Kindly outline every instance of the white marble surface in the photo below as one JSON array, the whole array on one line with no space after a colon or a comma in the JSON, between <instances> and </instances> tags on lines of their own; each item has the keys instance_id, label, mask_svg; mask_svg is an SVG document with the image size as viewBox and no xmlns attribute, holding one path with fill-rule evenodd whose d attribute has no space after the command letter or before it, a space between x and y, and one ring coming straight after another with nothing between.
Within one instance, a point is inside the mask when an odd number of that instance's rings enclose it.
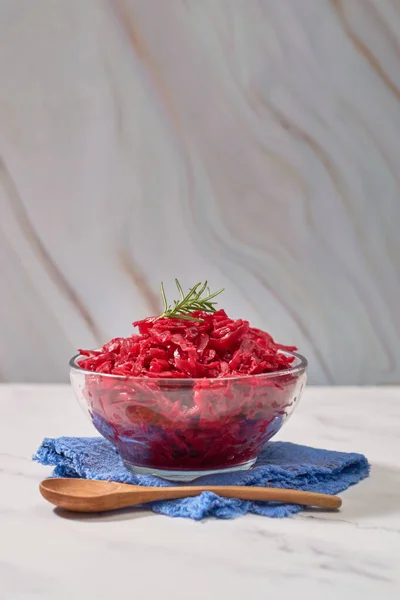
<instances>
[{"instance_id":1,"label":"white marble surface","mask_svg":"<svg viewBox=\"0 0 400 600\"><path fill-rule=\"evenodd\" d=\"M178 277L187 285L208 277L213 286L226 286L224 304L229 311L269 330L284 343L296 343L309 359L311 383L400 383L400 311L400 251L398 230L400 219L400 7L396 0L37 0L2 0L0 4L0 300L0 381L66 381L65 363L77 346L94 346L116 335L130 333L130 321L159 311L158 284Z\"/></svg>"},{"instance_id":2,"label":"white marble surface","mask_svg":"<svg viewBox=\"0 0 400 600\"><path fill-rule=\"evenodd\" d=\"M142 510L102 516L60 516L39 495L38 482L49 474L49 469L32 462L30 457L44 436L91 435L94 431L78 406L68 386L30 386L2 385L0 393L0 600L70 600L75 597L96 600L127 597L176 600L243 600L263 600L267 597L296 598L306 592L309 599L357 600L398 599L400 595L400 443L400 388L308 388L296 413L279 436L283 439L335 449L364 452L373 464L371 477L342 494L343 506L339 513L304 512L291 519L275 520L250 515L233 521L212 520L200 523L164 517Z\"/></svg>"}]
</instances>

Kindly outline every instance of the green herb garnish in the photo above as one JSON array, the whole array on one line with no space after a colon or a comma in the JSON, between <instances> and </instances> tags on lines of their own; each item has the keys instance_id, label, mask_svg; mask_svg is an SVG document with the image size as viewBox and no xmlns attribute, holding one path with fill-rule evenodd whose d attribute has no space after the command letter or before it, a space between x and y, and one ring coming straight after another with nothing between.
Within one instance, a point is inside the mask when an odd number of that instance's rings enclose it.
<instances>
[{"instance_id":1,"label":"green herb garnish","mask_svg":"<svg viewBox=\"0 0 400 600\"><path fill-rule=\"evenodd\" d=\"M200 310L207 313L212 313L216 312L215 303L211 300L224 291L223 288L213 293L211 293L206 281L203 285L202 281L198 283L185 294L178 280L175 279L176 286L180 295L180 300L174 300L172 306L168 304L163 283L161 283L161 294L164 307L164 311L156 320L163 318L174 318L201 323L203 319L191 316L195 310Z\"/></svg>"}]
</instances>

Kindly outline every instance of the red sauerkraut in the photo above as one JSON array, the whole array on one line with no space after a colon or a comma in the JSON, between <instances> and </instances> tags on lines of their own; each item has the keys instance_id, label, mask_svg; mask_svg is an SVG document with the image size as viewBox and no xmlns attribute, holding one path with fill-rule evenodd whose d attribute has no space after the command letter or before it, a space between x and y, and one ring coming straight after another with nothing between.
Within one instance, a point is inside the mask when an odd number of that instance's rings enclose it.
<instances>
[{"instance_id":1,"label":"red sauerkraut","mask_svg":"<svg viewBox=\"0 0 400 600\"><path fill-rule=\"evenodd\" d=\"M133 323L139 330L139 335L133 335L127 338L116 338L107 343L99 350L80 350L80 354L87 357L79 360L79 367L95 372L127 376L158 378L210 378L252 375L287 369L295 357L279 353L279 350L294 351L296 347L276 344L268 333L250 326L248 321L230 319L223 310L210 314L197 311L192 314L202 320L197 323L174 318L146 319Z\"/></svg>"},{"instance_id":2,"label":"red sauerkraut","mask_svg":"<svg viewBox=\"0 0 400 600\"><path fill-rule=\"evenodd\" d=\"M78 366L94 373L86 374L82 392L88 405L93 422L100 433L115 444L123 459L132 465L167 470L212 470L238 465L255 459L261 447L279 428L289 409L296 399L302 381L299 376L287 371L295 358L290 352L297 348L277 344L268 333L251 327L247 321L230 319L222 309L212 314L197 311L192 315L202 320L194 322L174 318L146 319L134 323L140 332L127 338L116 338L107 343L99 350L80 350Z\"/></svg>"}]
</instances>

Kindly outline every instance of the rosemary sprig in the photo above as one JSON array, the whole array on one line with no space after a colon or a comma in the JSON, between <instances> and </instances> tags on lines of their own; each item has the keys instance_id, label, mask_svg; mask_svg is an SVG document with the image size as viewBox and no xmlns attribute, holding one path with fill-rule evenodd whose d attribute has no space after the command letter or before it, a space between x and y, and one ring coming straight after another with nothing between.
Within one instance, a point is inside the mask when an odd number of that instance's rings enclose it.
<instances>
[{"instance_id":1,"label":"rosemary sprig","mask_svg":"<svg viewBox=\"0 0 400 600\"><path fill-rule=\"evenodd\" d=\"M156 320L169 317L196 322L201 322L203 319L191 316L195 310L200 310L207 313L213 313L216 311L215 304L217 303L211 300L224 291L223 288L213 293L212 294L206 282L199 282L185 294L179 281L175 279L176 286L180 296L180 300L174 300L172 305L168 304L163 283L161 283L161 295L163 302L164 311Z\"/></svg>"}]
</instances>

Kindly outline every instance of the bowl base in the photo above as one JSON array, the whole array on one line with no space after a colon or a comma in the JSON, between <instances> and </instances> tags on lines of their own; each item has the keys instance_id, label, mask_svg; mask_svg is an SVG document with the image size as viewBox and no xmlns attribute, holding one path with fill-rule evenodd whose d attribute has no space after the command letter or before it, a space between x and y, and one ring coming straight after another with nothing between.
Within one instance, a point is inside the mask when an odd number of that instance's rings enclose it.
<instances>
[{"instance_id":1,"label":"bowl base","mask_svg":"<svg viewBox=\"0 0 400 600\"><path fill-rule=\"evenodd\" d=\"M125 460L123 461L126 468L132 473L140 475L150 475L172 481L188 482L206 476L218 474L232 473L238 471L242 471L250 469L255 463L257 459L252 459L244 463L227 468L207 470L198 470L192 471L186 470L182 471L178 470L171 470L137 466L132 464Z\"/></svg>"}]
</instances>

